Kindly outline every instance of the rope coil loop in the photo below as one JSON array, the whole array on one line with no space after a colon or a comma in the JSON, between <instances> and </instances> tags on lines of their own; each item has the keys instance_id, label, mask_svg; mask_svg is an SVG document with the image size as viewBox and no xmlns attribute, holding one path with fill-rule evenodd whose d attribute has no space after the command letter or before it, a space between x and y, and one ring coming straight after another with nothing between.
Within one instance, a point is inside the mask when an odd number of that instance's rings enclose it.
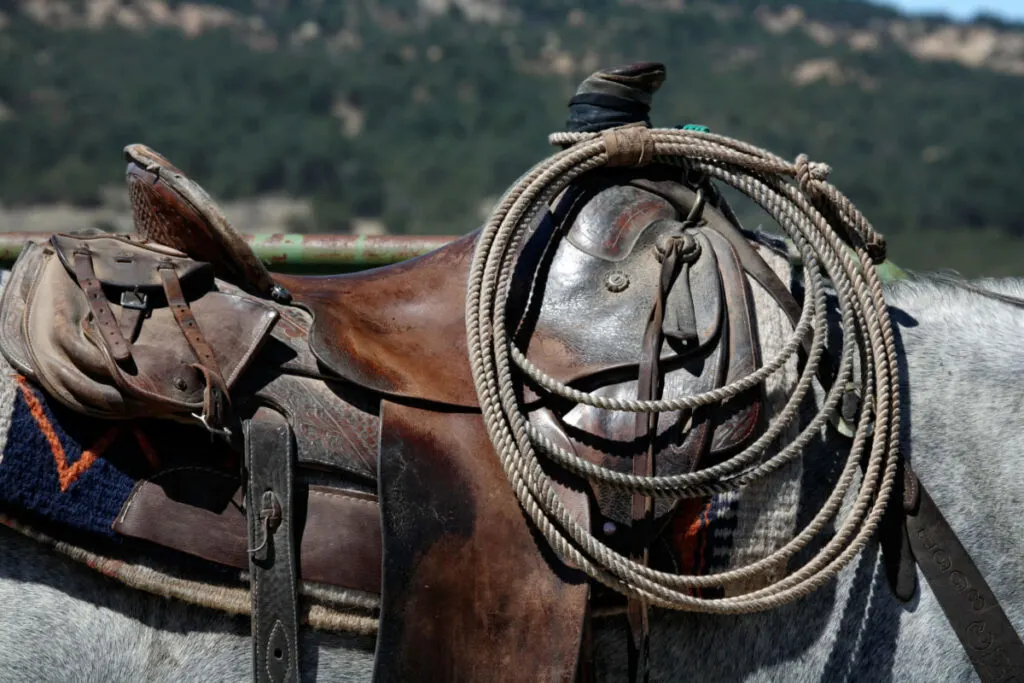
<instances>
[{"instance_id":1,"label":"rope coil loop","mask_svg":"<svg viewBox=\"0 0 1024 683\"><path fill-rule=\"evenodd\" d=\"M827 181L830 168L801 156L792 163L751 145L706 131L625 126L597 133L554 133L549 142L563 148L528 171L506 194L481 232L471 267L466 304L467 338L472 373L486 428L520 505L561 558L615 591L664 608L725 614L747 613L773 608L805 596L828 582L867 544L877 528L892 491L898 464L899 389L893 332L878 275L872 265L884 256L884 241L848 199ZM610 398L577 390L540 371L512 342L504 319L519 244L535 217L566 187L586 172L609 166L641 166L653 163L677 166L727 184L751 198L779 223L792 240L805 267L806 293L800 319L779 353L746 377L702 394L649 401ZM782 548L753 564L714 574L697 576L660 572L613 550L576 521L562 503L540 461L541 455L590 480L655 497L688 498L741 489L795 461L839 409L857 362L864 398L846 461L835 488L813 519ZM516 386L526 377L551 394L600 409L641 413L675 411L724 402L766 381L785 366L810 334L811 340L801 374L785 404L756 442L724 462L684 475L640 477L596 465L554 444L529 423L517 398ZM768 450L794 427L822 360L827 336L826 281L832 286L841 316L842 336L838 375L816 415L776 452ZM758 589L719 598L695 597L693 589L731 586L770 575L772 579ZM806 563L779 579L778 568L789 564L816 536L834 528L833 534ZM856 499L843 519L833 521L851 491ZM859 490L853 487L864 462Z\"/></svg>"}]
</instances>

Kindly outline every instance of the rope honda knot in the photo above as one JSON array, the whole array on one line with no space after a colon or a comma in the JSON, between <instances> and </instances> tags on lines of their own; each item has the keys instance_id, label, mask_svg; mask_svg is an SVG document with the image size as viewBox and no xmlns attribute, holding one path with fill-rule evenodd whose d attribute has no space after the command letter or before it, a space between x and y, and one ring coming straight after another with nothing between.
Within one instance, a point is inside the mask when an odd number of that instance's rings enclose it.
<instances>
[{"instance_id":1,"label":"rope honda knot","mask_svg":"<svg viewBox=\"0 0 1024 683\"><path fill-rule=\"evenodd\" d=\"M642 167L652 163L655 153L655 142L650 130L645 124L630 124L605 130L601 134L608 157L607 166Z\"/></svg>"},{"instance_id":2,"label":"rope honda knot","mask_svg":"<svg viewBox=\"0 0 1024 683\"><path fill-rule=\"evenodd\" d=\"M795 171L796 179L800 188L805 194L812 195L816 195L818 191L818 184L826 182L832 169L829 165L824 163L811 161L806 154L801 154L797 156L795 163Z\"/></svg>"}]
</instances>

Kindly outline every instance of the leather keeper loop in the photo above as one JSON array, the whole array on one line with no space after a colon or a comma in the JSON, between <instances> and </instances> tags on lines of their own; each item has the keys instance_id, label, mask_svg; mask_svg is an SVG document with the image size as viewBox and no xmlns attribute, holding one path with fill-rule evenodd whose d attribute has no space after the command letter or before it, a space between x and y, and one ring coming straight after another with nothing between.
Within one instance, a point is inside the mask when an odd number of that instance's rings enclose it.
<instances>
[{"instance_id":1,"label":"leather keeper loop","mask_svg":"<svg viewBox=\"0 0 1024 683\"><path fill-rule=\"evenodd\" d=\"M642 167L648 165L653 161L655 153L655 143L649 128L641 124L632 124L602 131L602 136L608 156L607 166Z\"/></svg>"}]
</instances>

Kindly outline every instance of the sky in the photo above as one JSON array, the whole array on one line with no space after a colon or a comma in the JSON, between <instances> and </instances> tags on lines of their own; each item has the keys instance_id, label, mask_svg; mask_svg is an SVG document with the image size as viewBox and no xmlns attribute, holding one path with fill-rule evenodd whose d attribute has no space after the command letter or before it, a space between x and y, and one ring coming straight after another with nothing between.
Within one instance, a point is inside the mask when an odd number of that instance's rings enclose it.
<instances>
[{"instance_id":1,"label":"sky","mask_svg":"<svg viewBox=\"0 0 1024 683\"><path fill-rule=\"evenodd\" d=\"M960 19L969 18L979 12L986 12L1007 19L1019 21L1024 21L1024 0L989 0L985 1L971 0L883 0L883 4L887 4L905 10L915 12L938 11Z\"/></svg>"}]
</instances>

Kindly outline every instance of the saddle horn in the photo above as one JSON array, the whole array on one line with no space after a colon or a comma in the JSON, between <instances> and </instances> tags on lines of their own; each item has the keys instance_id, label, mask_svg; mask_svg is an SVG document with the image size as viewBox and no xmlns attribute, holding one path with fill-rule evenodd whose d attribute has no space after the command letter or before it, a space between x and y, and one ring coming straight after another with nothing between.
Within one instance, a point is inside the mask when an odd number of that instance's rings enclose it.
<instances>
[{"instance_id":1,"label":"saddle horn","mask_svg":"<svg viewBox=\"0 0 1024 683\"><path fill-rule=\"evenodd\" d=\"M641 62L597 71L583 81L569 103L569 115L566 125L567 132L595 132L618 126L639 123L650 126L649 113L653 95L665 82L666 72L664 64L653 62Z\"/></svg>"}]
</instances>

